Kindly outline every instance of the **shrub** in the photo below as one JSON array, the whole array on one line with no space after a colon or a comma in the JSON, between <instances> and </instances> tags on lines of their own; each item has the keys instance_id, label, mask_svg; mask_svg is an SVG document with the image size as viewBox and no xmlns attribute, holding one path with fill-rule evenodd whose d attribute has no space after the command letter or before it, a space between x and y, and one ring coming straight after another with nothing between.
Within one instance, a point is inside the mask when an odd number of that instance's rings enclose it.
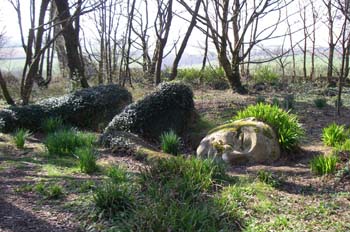
<instances>
[{"instance_id":1,"label":"shrub","mask_svg":"<svg viewBox=\"0 0 350 232\"><path fill-rule=\"evenodd\" d=\"M91 134L78 132L73 129L64 129L48 135L44 142L45 145L50 155L56 155L61 156L68 155L72 155L77 148L84 147L91 147L95 141L97 139Z\"/></svg>"},{"instance_id":2,"label":"shrub","mask_svg":"<svg viewBox=\"0 0 350 232\"><path fill-rule=\"evenodd\" d=\"M253 117L266 123L273 127L276 130L281 148L286 151L291 151L297 148L301 140L304 135L304 131L300 124L296 115L287 112L277 106L272 106L268 104L259 103L259 104L249 106L245 109L238 112L234 119L235 120L243 119L244 118Z\"/></svg>"},{"instance_id":3,"label":"shrub","mask_svg":"<svg viewBox=\"0 0 350 232\"><path fill-rule=\"evenodd\" d=\"M334 154L327 156L323 155L317 156L312 159L310 163L311 169L312 172L318 175L321 175L330 174L334 173L336 169L336 165L338 161L338 157L335 155Z\"/></svg>"},{"instance_id":4,"label":"shrub","mask_svg":"<svg viewBox=\"0 0 350 232\"><path fill-rule=\"evenodd\" d=\"M5 132L10 132L18 128L25 128L34 131L40 130L42 121L47 118L56 118L60 117L63 121L68 122L72 125L80 128L97 129L101 124L106 124L127 105L132 101L131 94L125 89L116 85L104 85L80 90L70 94L55 98L51 98L38 102L35 104L24 106L12 106L0 111L0 131Z\"/></svg>"},{"instance_id":5,"label":"shrub","mask_svg":"<svg viewBox=\"0 0 350 232\"><path fill-rule=\"evenodd\" d=\"M171 155L176 155L178 154L181 141L181 140L176 134L173 130L171 130L168 132L163 133L160 137L161 144L161 148L163 152L173 154Z\"/></svg>"},{"instance_id":6,"label":"shrub","mask_svg":"<svg viewBox=\"0 0 350 232\"><path fill-rule=\"evenodd\" d=\"M314 100L314 103L316 107L320 109L324 108L327 104L327 100L324 98L318 98Z\"/></svg>"},{"instance_id":7,"label":"shrub","mask_svg":"<svg viewBox=\"0 0 350 232\"><path fill-rule=\"evenodd\" d=\"M278 74L272 71L269 66L262 66L262 67L258 69L254 72L253 79L254 79L256 83L262 83L277 84L279 78Z\"/></svg>"},{"instance_id":8,"label":"shrub","mask_svg":"<svg viewBox=\"0 0 350 232\"><path fill-rule=\"evenodd\" d=\"M96 153L92 147L82 147L75 150L75 153L79 159L79 166L81 171L85 173L90 174L94 172L98 169L98 167L96 163Z\"/></svg>"},{"instance_id":9,"label":"shrub","mask_svg":"<svg viewBox=\"0 0 350 232\"><path fill-rule=\"evenodd\" d=\"M322 134L322 140L325 145L334 147L343 142L346 138L346 131L344 126L342 125L338 125L335 123L330 124L330 125L323 129Z\"/></svg>"},{"instance_id":10,"label":"shrub","mask_svg":"<svg viewBox=\"0 0 350 232\"><path fill-rule=\"evenodd\" d=\"M195 113L192 90L186 85L175 83L164 83L154 92L147 96L143 99L127 106L122 113L116 115L110 123L105 129L103 134L101 137L101 143L106 146L109 146L114 134L118 134L119 131L125 131L134 133L148 139L159 139L161 134L165 131L172 129L178 134L184 133L188 128L194 117Z\"/></svg>"},{"instance_id":11,"label":"shrub","mask_svg":"<svg viewBox=\"0 0 350 232\"><path fill-rule=\"evenodd\" d=\"M58 130L63 128L63 123L64 125L62 118L58 117L54 118L50 118L44 119L43 123L42 123L41 127L44 132L48 134L48 133L52 133Z\"/></svg>"},{"instance_id":12,"label":"shrub","mask_svg":"<svg viewBox=\"0 0 350 232\"><path fill-rule=\"evenodd\" d=\"M118 184L112 181L106 181L95 190L93 197L94 203L98 210L111 216L121 211L129 210L133 207L134 201L132 193L129 186L125 184Z\"/></svg>"},{"instance_id":13,"label":"shrub","mask_svg":"<svg viewBox=\"0 0 350 232\"><path fill-rule=\"evenodd\" d=\"M32 133L28 132L30 131L22 128L17 130L16 131L13 138L15 144L17 148L22 149L24 148L25 142L26 140L30 135Z\"/></svg>"}]
</instances>

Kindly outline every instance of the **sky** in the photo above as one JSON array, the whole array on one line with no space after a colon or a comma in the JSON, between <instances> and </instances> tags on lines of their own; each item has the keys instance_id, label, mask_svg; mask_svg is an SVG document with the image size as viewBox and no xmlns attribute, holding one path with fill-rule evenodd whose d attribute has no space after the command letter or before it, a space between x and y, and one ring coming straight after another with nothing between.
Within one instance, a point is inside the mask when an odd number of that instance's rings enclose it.
<instances>
[{"instance_id":1,"label":"sky","mask_svg":"<svg viewBox=\"0 0 350 232\"><path fill-rule=\"evenodd\" d=\"M7 38L7 46L11 47L14 46L20 46L20 40L16 14L12 7L7 0L0 0L0 28L2 27L5 29ZM198 48L200 44L203 44L204 39L204 35L196 29L191 37L190 48L186 49L186 52L189 53L199 54L201 52ZM317 32L317 42L318 46L327 46L328 38L328 33L326 33L327 29L320 19L318 23ZM185 23L178 18L175 18L172 26L172 30L171 37L169 40L169 44L178 37L178 34L183 34L185 31L183 25ZM29 4L29 0L21 0L22 7L23 11L23 19L29 19L28 14ZM294 28L300 27L300 18L299 14L295 14L290 20L294 26ZM298 8L297 1L293 1L293 2L289 9L290 13L298 12ZM264 44L267 46L272 46L281 43L281 39L277 40L269 41ZM271 24L276 20L276 16L271 16L265 20L264 24ZM299 41L302 37L301 31L294 35L294 41ZM281 26L277 33L282 34L286 31L286 27ZM150 7L150 15L154 15L155 7ZM326 12L320 8L319 13L321 15L325 14ZM28 28L28 20L24 21L25 28ZM184 9L174 8L179 12ZM313 1L317 3L322 1Z\"/></svg>"}]
</instances>

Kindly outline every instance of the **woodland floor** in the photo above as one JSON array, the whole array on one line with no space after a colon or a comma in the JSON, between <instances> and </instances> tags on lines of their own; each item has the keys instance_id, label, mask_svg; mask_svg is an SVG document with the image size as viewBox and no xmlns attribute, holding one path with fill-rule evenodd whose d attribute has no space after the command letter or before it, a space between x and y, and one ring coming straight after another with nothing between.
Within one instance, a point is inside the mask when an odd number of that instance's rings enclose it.
<instances>
[{"instance_id":1,"label":"woodland floor","mask_svg":"<svg viewBox=\"0 0 350 232\"><path fill-rule=\"evenodd\" d=\"M330 152L330 148L324 147L320 139L323 128L333 121L350 127L350 104L345 100L341 116L337 116L332 102L333 98L327 97L329 104L323 109L316 108L312 100L320 96L318 92L300 90L300 86L278 94L272 90L241 96L228 91L202 90L195 91L195 99L196 107L200 115L214 126L230 119L238 109L255 102L257 96L264 96L268 102L273 97L283 98L286 94L295 93L296 101L293 113L297 114L306 131L306 137L303 142L301 151L297 154L291 154L293 158L284 158L272 165L236 166L229 169L229 174L241 177L256 177L256 172L262 169L270 171L284 183L279 186L271 188L255 196L250 196L253 206L246 210L246 217L250 224L248 231L350 231L350 180L346 179L339 180L334 176L319 177L312 174L309 167L309 162L312 157L319 154ZM24 150L17 150L11 141L11 135L0 135L0 231L12 232L51 231L100 231L106 229L106 224L100 222L99 215L91 214L91 191L101 179L105 178L102 173L91 175L81 174L71 159L48 159L44 152L45 148L41 142L43 136L34 134ZM137 172L144 164L126 156L117 158L106 151L101 151L101 157L98 162L102 167L112 164L121 164L131 172ZM57 184L64 187L64 196L56 200L50 199L35 191L36 186L42 182L47 186ZM350 99L350 93L343 98ZM299 89L300 94L296 93L294 89Z\"/></svg>"}]
</instances>

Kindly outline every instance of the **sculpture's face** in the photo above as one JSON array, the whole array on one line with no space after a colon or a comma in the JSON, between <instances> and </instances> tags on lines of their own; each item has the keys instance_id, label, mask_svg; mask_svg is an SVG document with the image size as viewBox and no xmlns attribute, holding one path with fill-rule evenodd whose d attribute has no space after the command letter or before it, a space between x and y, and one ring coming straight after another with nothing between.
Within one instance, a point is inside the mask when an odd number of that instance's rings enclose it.
<instances>
[{"instance_id":1,"label":"sculpture's face","mask_svg":"<svg viewBox=\"0 0 350 232\"><path fill-rule=\"evenodd\" d=\"M272 128L261 122L252 121L243 125L242 121L234 125L230 125L211 134L204 138L197 150L197 155L201 157L209 157L222 160L229 163L242 164L252 162L259 162L272 161L278 158L280 153L278 141Z\"/></svg>"}]
</instances>

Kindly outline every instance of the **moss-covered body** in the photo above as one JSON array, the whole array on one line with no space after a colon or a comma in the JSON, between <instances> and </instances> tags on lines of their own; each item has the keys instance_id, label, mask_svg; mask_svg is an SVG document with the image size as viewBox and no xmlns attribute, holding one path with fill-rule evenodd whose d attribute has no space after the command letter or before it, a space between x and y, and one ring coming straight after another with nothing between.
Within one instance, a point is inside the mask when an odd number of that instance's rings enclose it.
<instances>
[{"instance_id":1,"label":"moss-covered body","mask_svg":"<svg viewBox=\"0 0 350 232\"><path fill-rule=\"evenodd\" d=\"M193 98L193 94L190 88L185 85L176 83L165 83L159 87L156 91L145 97L145 98L127 106L123 111L115 117L105 129L101 139L102 144L108 147L116 132L121 131L125 131L134 133L148 140L159 140L160 135L164 132L171 130L180 135L187 129L189 124L192 120L195 113Z\"/></svg>"},{"instance_id":2,"label":"moss-covered body","mask_svg":"<svg viewBox=\"0 0 350 232\"><path fill-rule=\"evenodd\" d=\"M18 128L26 128L34 131L39 130L42 122L47 118L62 118L64 122L76 127L90 129L96 129L100 126L107 123L127 105L131 103L132 99L131 94L125 89L116 85L105 85L81 90L56 98L51 98L38 102L35 104L24 106L14 106L0 111L0 131L5 132L10 132Z\"/></svg>"}]
</instances>

